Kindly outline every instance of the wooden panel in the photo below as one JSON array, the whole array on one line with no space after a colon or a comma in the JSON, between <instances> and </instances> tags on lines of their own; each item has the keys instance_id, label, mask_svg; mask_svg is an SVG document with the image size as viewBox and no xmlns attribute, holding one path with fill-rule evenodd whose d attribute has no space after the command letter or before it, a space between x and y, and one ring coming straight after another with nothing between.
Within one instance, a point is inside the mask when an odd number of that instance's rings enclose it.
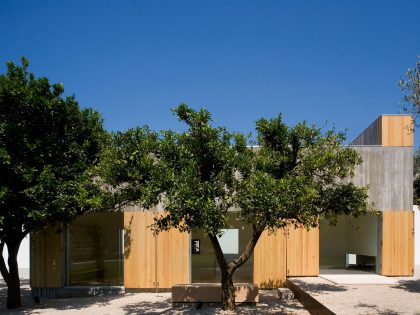
<instances>
[{"instance_id":1,"label":"wooden panel","mask_svg":"<svg viewBox=\"0 0 420 315\"><path fill-rule=\"evenodd\" d=\"M176 284L190 284L190 238L188 233L182 233L175 229L169 230L171 231L159 233L157 240L157 281L159 288L170 288Z\"/></svg>"},{"instance_id":2,"label":"wooden panel","mask_svg":"<svg viewBox=\"0 0 420 315\"><path fill-rule=\"evenodd\" d=\"M381 215L381 266L380 270L382 275L391 276L402 276L413 275L414 271L414 211L383 211Z\"/></svg>"},{"instance_id":3,"label":"wooden panel","mask_svg":"<svg viewBox=\"0 0 420 315\"><path fill-rule=\"evenodd\" d=\"M296 228L293 226L289 226L287 230L287 276L317 276L319 273L319 228L313 228L308 231L306 228Z\"/></svg>"},{"instance_id":4,"label":"wooden panel","mask_svg":"<svg viewBox=\"0 0 420 315\"><path fill-rule=\"evenodd\" d=\"M154 222L153 219L157 213L149 211L143 212L140 211L136 212L124 212L124 228L125 232L124 245L124 286L127 288L155 288L155 284L157 275L156 262L156 238L148 227Z\"/></svg>"},{"instance_id":5,"label":"wooden panel","mask_svg":"<svg viewBox=\"0 0 420 315\"><path fill-rule=\"evenodd\" d=\"M286 238L284 230L279 230L274 234L270 234L266 231L263 232L254 250L254 267L253 282L261 288L265 289L281 287L285 286L286 274Z\"/></svg>"},{"instance_id":6,"label":"wooden panel","mask_svg":"<svg viewBox=\"0 0 420 315\"><path fill-rule=\"evenodd\" d=\"M413 147L414 135L411 130L413 126L412 123L412 116L407 116L400 115L396 116L381 116L381 142L382 146L404 146Z\"/></svg>"},{"instance_id":7,"label":"wooden panel","mask_svg":"<svg viewBox=\"0 0 420 315\"><path fill-rule=\"evenodd\" d=\"M158 212L146 211L139 211L135 212L124 212L125 241L124 278L124 286L127 288L169 288L176 284L185 284L190 283L190 264L189 233L181 233L177 230L173 229L167 232L163 232L155 236L149 227L154 221L154 217L158 216Z\"/></svg>"},{"instance_id":8,"label":"wooden panel","mask_svg":"<svg viewBox=\"0 0 420 315\"><path fill-rule=\"evenodd\" d=\"M50 229L46 232L32 233L30 237L30 279L31 287L36 288L57 288L63 286L62 271L63 271L62 238L61 233L57 233L52 229Z\"/></svg>"}]
</instances>

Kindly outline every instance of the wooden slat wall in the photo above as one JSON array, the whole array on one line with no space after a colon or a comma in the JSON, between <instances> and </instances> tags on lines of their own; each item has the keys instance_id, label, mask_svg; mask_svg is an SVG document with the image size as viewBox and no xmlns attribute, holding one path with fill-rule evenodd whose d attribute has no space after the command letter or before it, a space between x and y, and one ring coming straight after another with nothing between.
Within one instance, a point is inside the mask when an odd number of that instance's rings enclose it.
<instances>
[{"instance_id":1,"label":"wooden slat wall","mask_svg":"<svg viewBox=\"0 0 420 315\"><path fill-rule=\"evenodd\" d=\"M124 212L125 243L124 276L124 286L127 288L169 288L175 284L181 284L190 283L190 264L189 235L173 229L167 232L162 232L156 238L149 227L154 221L154 217L158 215L158 212L146 211Z\"/></svg>"},{"instance_id":2,"label":"wooden slat wall","mask_svg":"<svg viewBox=\"0 0 420 315\"><path fill-rule=\"evenodd\" d=\"M413 275L414 271L414 211L383 211L381 214L381 263L380 274L388 276L406 276Z\"/></svg>"},{"instance_id":3,"label":"wooden slat wall","mask_svg":"<svg viewBox=\"0 0 420 315\"><path fill-rule=\"evenodd\" d=\"M253 282L259 285L260 288L273 288L285 286L286 276L286 238L284 230L279 230L274 234L270 234L266 231L263 232L254 250L254 269Z\"/></svg>"},{"instance_id":4,"label":"wooden slat wall","mask_svg":"<svg viewBox=\"0 0 420 315\"><path fill-rule=\"evenodd\" d=\"M188 233L182 233L172 228L170 231L160 233L157 239L157 268L158 272L157 276L157 280L159 288L170 288L176 284L188 284L191 282L190 277L190 239Z\"/></svg>"},{"instance_id":5,"label":"wooden slat wall","mask_svg":"<svg viewBox=\"0 0 420 315\"><path fill-rule=\"evenodd\" d=\"M147 228L149 226L154 222L153 219L156 214L153 212L124 212L124 228L125 232L124 247L124 286L127 288L155 288L156 276L156 240L151 230Z\"/></svg>"},{"instance_id":6,"label":"wooden slat wall","mask_svg":"<svg viewBox=\"0 0 420 315\"><path fill-rule=\"evenodd\" d=\"M385 115L381 117L381 146L395 146L412 147L414 140L414 135L411 130L413 125L412 116L404 116L400 115L396 116L391 116Z\"/></svg>"},{"instance_id":7,"label":"wooden slat wall","mask_svg":"<svg viewBox=\"0 0 420 315\"><path fill-rule=\"evenodd\" d=\"M305 228L296 228L293 226L289 226L287 232L287 276L317 276L319 273L319 228L310 229L309 231Z\"/></svg>"},{"instance_id":8,"label":"wooden slat wall","mask_svg":"<svg viewBox=\"0 0 420 315\"><path fill-rule=\"evenodd\" d=\"M56 233L52 228L45 233L34 233L30 235L30 279L31 287L36 288L57 288L63 286L63 282L62 275L64 263L63 262L63 252L62 236L60 233Z\"/></svg>"}]
</instances>

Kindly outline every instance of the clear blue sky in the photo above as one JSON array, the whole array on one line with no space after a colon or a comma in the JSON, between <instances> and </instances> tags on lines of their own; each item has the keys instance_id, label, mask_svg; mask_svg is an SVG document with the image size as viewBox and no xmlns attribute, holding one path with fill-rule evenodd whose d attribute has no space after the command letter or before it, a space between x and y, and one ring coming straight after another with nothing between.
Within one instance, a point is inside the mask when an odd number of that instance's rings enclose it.
<instances>
[{"instance_id":1,"label":"clear blue sky","mask_svg":"<svg viewBox=\"0 0 420 315\"><path fill-rule=\"evenodd\" d=\"M399 113L402 95L397 84L409 66L413 67L420 52L420 1L181 1L34 1L0 0L0 53L1 73L5 70L4 63L9 60L18 61L20 56L27 56L31 62L31 69L35 74L49 77L52 81L63 83L68 94L75 94L81 106L90 106L102 113L108 130L117 130L147 124L154 129L181 128L169 109L182 101L196 108L205 107L212 111L215 124L226 126L230 131L254 131L254 121L261 117L272 117L281 111L286 122L290 124L303 120L320 125L327 123L340 129L349 128L350 141L381 113Z\"/></svg>"}]
</instances>

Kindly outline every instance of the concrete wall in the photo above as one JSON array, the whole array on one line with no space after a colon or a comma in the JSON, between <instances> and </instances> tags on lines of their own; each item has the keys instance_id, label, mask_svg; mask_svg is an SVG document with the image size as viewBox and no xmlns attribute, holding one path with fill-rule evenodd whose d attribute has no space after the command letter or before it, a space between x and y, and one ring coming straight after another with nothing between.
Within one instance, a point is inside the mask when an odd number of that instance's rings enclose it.
<instances>
[{"instance_id":1,"label":"concrete wall","mask_svg":"<svg viewBox=\"0 0 420 315\"><path fill-rule=\"evenodd\" d=\"M386 210L398 211L402 210L411 211L413 191L412 185L413 179L413 149L410 147L392 147L370 146L352 146L362 157L363 163L357 167L355 176L350 180L358 185L369 185L369 201L374 203L376 211L388 211Z\"/></svg>"}]
</instances>

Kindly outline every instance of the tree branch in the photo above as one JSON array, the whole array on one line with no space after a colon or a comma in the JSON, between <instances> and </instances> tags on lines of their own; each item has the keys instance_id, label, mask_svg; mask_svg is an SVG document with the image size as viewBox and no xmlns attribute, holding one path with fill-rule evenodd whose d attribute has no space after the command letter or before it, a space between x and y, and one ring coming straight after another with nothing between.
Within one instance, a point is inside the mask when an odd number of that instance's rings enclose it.
<instances>
[{"instance_id":1,"label":"tree branch","mask_svg":"<svg viewBox=\"0 0 420 315\"><path fill-rule=\"evenodd\" d=\"M250 258L257 243L260 237L264 230L264 228L257 228L255 224L253 224L253 234L244 251L239 258L238 258L234 260L229 263L229 269L233 272L241 266Z\"/></svg>"},{"instance_id":2,"label":"tree branch","mask_svg":"<svg viewBox=\"0 0 420 315\"><path fill-rule=\"evenodd\" d=\"M4 260L3 253L5 243L3 239L0 243L0 273L7 284L9 282L9 278L10 276Z\"/></svg>"},{"instance_id":3,"label":"tree branch","mask_svg":"<svg viewBox=\"0 0 420 315\"><path fill-rule=\"evenodd\" d=\"M218 241L217 237L213 235L210 235L208 236L212 244L217 260L222 272L227 271L228 265L224 257L223 252Z\"/></svg>"}]
</instances>

